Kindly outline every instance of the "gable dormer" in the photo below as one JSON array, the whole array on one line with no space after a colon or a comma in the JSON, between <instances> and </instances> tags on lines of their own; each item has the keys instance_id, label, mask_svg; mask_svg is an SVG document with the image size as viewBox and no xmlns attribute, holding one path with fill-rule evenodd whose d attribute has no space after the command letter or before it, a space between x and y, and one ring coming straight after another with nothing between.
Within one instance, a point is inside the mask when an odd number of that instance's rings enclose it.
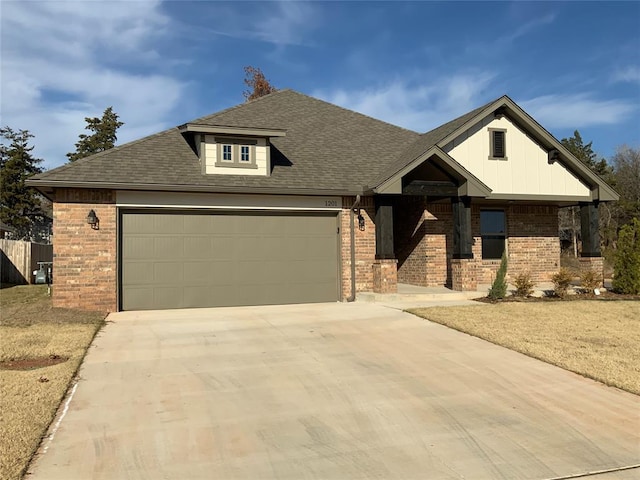
<instances>
[{"instance_id":1,"label":"gable dormer","mask_svg":"<svg viewBox=\"0 0 640 480\"><path fill-rule=\"evenodd\" d=\"M192 124L186 124L179 128L181 133L187 137L199 158L202 168L202 173L210 175L248 175L269 176L271 171L270 144L270 139L276 137L282 137L286 134L284 130L276 129L219 126Z\"/></svg>"}]
</instances>

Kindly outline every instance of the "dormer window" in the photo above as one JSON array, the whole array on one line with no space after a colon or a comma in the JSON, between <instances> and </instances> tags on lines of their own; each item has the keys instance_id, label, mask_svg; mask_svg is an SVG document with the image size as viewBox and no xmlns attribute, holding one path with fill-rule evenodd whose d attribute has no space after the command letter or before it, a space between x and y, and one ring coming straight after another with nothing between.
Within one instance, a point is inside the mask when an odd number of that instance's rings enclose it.
<instances>
[{"instance_id":1,"label":"dormer window","mask_svg":"<svg viewBox=\"0 0 640 480\"><path fill-rule=\"evenodd\" d=\"M198 157L202 168L202 174L213 175L271 176L270 142L271 138L286 137L286 132L280 129L245 127L196 124L184 124L179 129Z\"/></svg>"},{"instance_id":2,"label":"dormer window","mask_svg":"<svg viewBox=\"0 0 640 480\"><path fill-rule=\"evenodd\" d=\"M226 144L222 145L222 160L225 161L231 162L233 161L232 152L232 145L231 145Z\"/></svg>"},{"instance_id":3,"label":"dormer window","mask_svg":"<svg viewBox=\"0 0 640 480\"><path fill-rule=\"evenodd\" d=\"M216 137L215 141L217 145L217 159L216 166L225 167L252 168L257 168L255 159L256 155L255 152L257 141L253 139L239 138L224 138Z\"/></svg>"},{"instance_id":4,"label":"dormer window","mask_svg":"<svg viewBox=\"0 0 640 480\"><path fill-rule=\"evenodd\" d=\"M251 162L250 150L249 146L242 145L240 148L240 162L244 163L248 163Z\"/></svg>"},{"instance_id":5,"label":"dormer window","mask_svg":"<svg viewBox=\"0 0 640 480\"><path fill-rule=\"evenodd\" d=\"M490 139L490 152L489 159L498 160L507 160L506 151L506 129L489 129Z\"/></svg>"}]
</instances>

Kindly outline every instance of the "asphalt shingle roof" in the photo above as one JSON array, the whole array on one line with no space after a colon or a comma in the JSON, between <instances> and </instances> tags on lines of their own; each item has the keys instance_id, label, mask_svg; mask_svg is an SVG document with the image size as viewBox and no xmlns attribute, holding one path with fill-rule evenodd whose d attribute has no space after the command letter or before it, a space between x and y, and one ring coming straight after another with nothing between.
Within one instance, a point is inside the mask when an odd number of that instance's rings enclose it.
<instances>
[{"instance_id":1,"label":"asphalt shingle roof","mask_svg":"<svg viewBox=\"0 0 640 480\"><path fill-rule=\"evenodd\" d=\"M286 130L286 137L272 138L272 144L278 151L272 151L272 176L204 175L196 154L176 127L77 161L35 176L34 180L53 182L59 185L66 183L107 184L133 184L162 187L166 185L208 187L213 191L226 187L264 188L350 191L366 185L372 187L389 177L479 113L486 105L422 135L290 90L282 90L266 96L190 122L200 125L280 129Z\"/></svg>"}]
</instances>

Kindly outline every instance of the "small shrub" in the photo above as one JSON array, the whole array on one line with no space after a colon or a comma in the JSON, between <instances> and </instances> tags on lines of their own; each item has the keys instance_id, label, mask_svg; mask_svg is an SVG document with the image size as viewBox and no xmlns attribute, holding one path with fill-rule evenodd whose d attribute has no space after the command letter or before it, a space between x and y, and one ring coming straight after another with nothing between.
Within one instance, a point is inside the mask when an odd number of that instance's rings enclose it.
<instances>
[{"instance_id":1,"label":"small shrub","mask_svg":"<svg viewBox=\"0 0 640 480\"><path fill-rule=\"evenodd\" d=\"M529 297L533 292L533 288L535 284L532 280L529 272L522 272L517 275L514 280L515 290L514 295L518 297Z\"/></svg>"},{"instance_id":2,"label":"small shrub","mask_svg":"<svg viewBox=\"0 0 640 480\"><path fill-rule=\"evenodd\" d=\"M582 289L589 293L600 287L602 283L601 280L602 275L594 270L587 270L582 273L580 279Z\"/></svg>"},{"instance_id":3,"label":"small shrub","mask_svg":"<svg viewBox=\"0 0 640 480\"><path fill-rule=\"evenodd\" d=\"M557 273L552 276L552 281L554 285L554 294L563 299L566 295L573 277L572 273L568 269L562 268Z\"/></svg>"},{"instance_id":4,"label":"small shrub","mask_svg":"<svg viewBox=\"0 0 640 480\"><path fill-rule=\"evenodd\" d=\"M496 277L488 293L488 298L493 300L502 299L506 296L508 287L506 279L507 263L506 250L502 255L500 266L497 272Z\"/></svg>"},{"instance_id":5,"label":"small shrub","mask_svg":"<svg viewBox=\"0 0 640 480\"><path fill-rule=\"evenodd\" d=\"M622 227L619 234L616 252L614 258L614 270L613 287L616 292L627 294L640 294L640 220L634 218L632 222Z\"/></svg>"}]
</instances>

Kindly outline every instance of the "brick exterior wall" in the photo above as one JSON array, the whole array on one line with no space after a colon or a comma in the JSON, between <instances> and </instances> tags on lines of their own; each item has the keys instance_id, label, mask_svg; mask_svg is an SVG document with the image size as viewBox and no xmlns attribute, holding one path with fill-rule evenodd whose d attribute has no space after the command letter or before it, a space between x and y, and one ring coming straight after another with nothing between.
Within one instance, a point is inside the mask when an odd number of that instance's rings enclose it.
<instances>
[{"instance_id":1,"label":"brick exterior wall","mask_svg":"<svg viewBox=\"0 0 640 480\"><path fill-rule=\"evenodd\" d=\"M117 310L117 275L116 250L117 246L115 192L106 190L56 189L53 206L54 226L53 261L54 265L53 272L54 276L52 300L54 307L75 308L108 312ZM99 219L99 229L94 231L85 219L92 208Z\"/></svg>"},{"instance_id":2,"label":"brick exterior wall","mask_svg":"<svg viewBox=\"0 0 640 480\"><path fill-rule=\"evenodd\" d=\"M600 278L600 287L604 284L604 257L579 257L580 272L583 273L587 271L593 271L599 274Z\"/></svg>"},{"instance_id":3,"label":"brick exterior wall","mask_svg":"<svg viewBox=\"0 0 640 480\"><path fill-rule=\"evenodd\" d=\"M452 208L450 203L428 203L419 197L400 197L394 206L394 237L398 261L398 282L422 286L435 286L449 284L451 272L449 259L451 258L453 227Z\"/></svg>"},{"instance_id":4,"label":"brick exterior wall","mask_svg":"<svg viewBox=\"0 0 640 480\"><path fill-rule=\"evenodd\" d=\"M375 213L374 197L362 197L359 208L361 214L365 220L364 230L359 230L357 215L354 219L355 233L356 273L356 292L373 291L373 264L375 260L375 227L374 223ZM350 208L355 201L355 197L343 197L342 201L341 224L341 262L342 270L341 281L342 299L346 300L351 294L351 270L350 247Z\"/></svg>"},{"instance_id":5,"label":"brick exterior wall","mask_svg":"<svg viewBox=\"0 0 640 480\"><path fill-rule=\"evenodd\" d=\"M376 293L397 293L397 259L377 259L372 266L373 272L373 291Z\"/></svg>"},{"instance_id":6,"label":"brick exterior wall","mask_svg":"<svg viewBox=\"0 0 640 480\"><path fill-rule=\"evenodd\" d=\"M478 262L473 259L451 259L451 289L459 291L476 291L478 286L477 278Z\"/></svg>"},{"instance_id":7,"label":"brick exterior wall","mask_svg":"<svg viewBox=\"0 0 640 480\"><path fill-rule=\"evenodd\" d=\"M473 271L476 284L488 284L492 282L499 267L500 260L482 260L482 241L480 233L480 205L472 205L473 264L456 262L456 273L452 259L453 240L452 236L453 228L452 208L450 203L428 203L418 197L400 197L394 205L394 231L398 261L398 282L422 286L453 285L466 285L469 290L473 282L464 279ZM512 205L504 207L507 225L508 279L512 280L518 273L528 271L535 282L547 282L560 269L560 244L558 236L557 206Z\"/></svg>"},{"instance_id":8,"label":"brick exterior wall","mask_svg":"<svg viewBox=\"0 0 640 480\"><path fill-rule=\"evenodd\" d=\"M529 272L533 281L538 283L551 281L551 276L560 269L560 243L558 233L558 210L556 206L512 205L504 208L506 217L508 264L507 280L512 281L518 273ZM482 260L482 240L480 234L480 206L474 205L472 209L472 227L474 238L473 255L478 264L478 284L492 284L500 264L500 260Z\"/></svg>"}]
</instances>

